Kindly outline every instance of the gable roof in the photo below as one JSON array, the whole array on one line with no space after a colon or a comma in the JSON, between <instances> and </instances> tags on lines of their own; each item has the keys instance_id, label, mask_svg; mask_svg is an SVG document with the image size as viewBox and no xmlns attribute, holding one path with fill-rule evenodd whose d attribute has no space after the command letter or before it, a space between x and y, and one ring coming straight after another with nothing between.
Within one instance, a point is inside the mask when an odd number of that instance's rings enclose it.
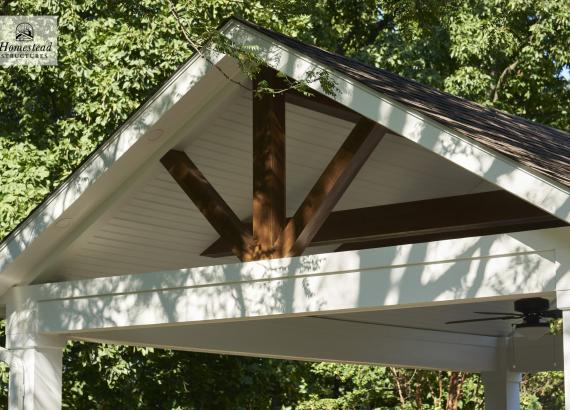
<instances>
[{"instance_id":1,"label":"gable roof","mask_svg":"<svg viewBox=\"0 0 570 410\"><path fill-rule=\"evenodd\" d=\"M400 114L389 117L387 128L452 162L563 220L570 221L570 202L568 168L568 134L493 110L493 115L502 119L488 122L488 110L468 101L448 95L395 75L325 51L247 22L234 19L220 29L231 38L234 28L237 35L262 47L260 54L269 65L277 64L263 53L264 47L278 48L287 61L279 69L289 76L302 75L308 64L328 70L344 85L359 89L358 94L340 96L342 104L367 117L382 124L383 107ZM163 154L177 144L184 137L176 131L183 121L199 121L198 116L207 116L223 98L231 93L229 82L212 68L212 64L220 65L231 78L240 75L238 66L228 57L214 51L206 51L210 58L206 60L196 53L144 104L53 192L11 233L0 244L0 293L8 286L33 280L38 274L38 265L47 265L97 219L141 169L157 162ZM531 129L534 136L542 130L550 137L545 141L518 141L527 138L521 127ZM74 220L70 231L65 232L66 221ZM404 114L405 128L399 122ZM415 130L409 133L410 123ZM393 105L388 98L399 103ZM481 151L483 145L490 149Z\"/></svg>"},{"instance_id":2,"label":"gable roof","mask_svg":"<svg viewBox=\"0 0 570 410\"><path fill-rule=\"evenodd\" d=\"M419 112L447 127L471 138L483 145L529 168L554 180L565 186L570 188L570 134L496 109L484 107L468 100L443 92L384 70L367 65L355 60L322 49L252 23L235 18L241 23L339 72L356 81L389 97L394 100Z\"/></svg>"}]
</instances>

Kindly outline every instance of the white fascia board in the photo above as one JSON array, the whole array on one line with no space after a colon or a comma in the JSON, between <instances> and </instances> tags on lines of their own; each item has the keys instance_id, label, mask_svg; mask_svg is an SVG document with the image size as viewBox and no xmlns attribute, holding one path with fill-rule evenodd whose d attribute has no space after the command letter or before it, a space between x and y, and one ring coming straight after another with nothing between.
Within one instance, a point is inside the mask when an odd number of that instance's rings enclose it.
<instances>
[{"instance_id":1,"label":"white fascia board","mask_svg":"<svg viewBox=\"0 0 570 410\"><path fill-rule=\"evenodd\" d=\"M555 259L556 248L546 242L535 248L505 234L397 246L375 249L334 253L150 273L19 287L12 288L7 300L10 312L22 312L23 306L37 306L39 331L51 333L86 331L93 329L139 326L160 326L170 324L224 320L237 320L278 315L292 316L412 306L423 306L434 302L457 303L483 298L499 299L516 295L555 292L558 265Z\"/></svg>"},{"instance_id":2,"label":"white fascia board","mask_svg":"<svg viewBox=\"0 0 570 410\"><path fill-rule=\"evenodd\" d=\"M292 360L327 361L350 363L477 372L494 370L496 365L496 355L497 341L495 337L381 325L338 321L312 317L302 317L291 319L262 320L194 325L172 326L160 328L145 328L114 330L80 334L78 339L106 343L127 345L150 346L171 349L246 356L266 357Z\"/></svg>"},{"instance_id":3,"label":"white fascia board","mask_svg":"<svg viewBox=\"0 0 570 410\"><path fill-rule=\"evenodd\" d=\"M570 192L566 187L515 162L483 146L472 139L442 125L424 115L385 96L305 55L278 42L233 19L224 27L223 32L236 44L251 47L263 58L268 65L297 80L304 80L308 72L323 70L330 73L339 90L332 98L341 104L378 123L448 160L454 163L563 220L570 222ZM324 93L319 81L308 84L316 91Z\"/></svg>"},{"instance_id":4,"label":"white fascia board","mask_svg":"<svg viewBox=\"0 0 570 410\"><path fill-rule=\"evenodd\" d=\"M224 284L274 280L289 277L304 277L316 275L328 275L344 272L364 271L376 269L390 269L465 261L469 263L475 260L526 255L539 255L554 264L555 246L546 239L533 243L525 238L538 236L543 232L556 233L567 228L554 228L550 229L511 234L502 234L445 240L424 243L400 245L380 248L340 252L246 262L214 265L159 272L153 272L17 287L36 300L75 298L115 294L149 292L183 288L200 287ZM545 280L551 280L550 276Z\"/></svg>"},{"instance_id":5,"label":"white fascia board","mask_svg":"<svg viewBox=\"0 0 570 410\"><path fill-rule=\"evenodd\" d=\"M122 183L128 183L130 177L157 155L161 155L182 137L176 133L188 119L188 109L193 115L199 113L217 93L227 89L228 81L211 66L210 62L220 64L229 63L229 71L236 71L235 65L219 53L209 52L208 61L196 54L173 75L133 116L110 137L13 232L0 245L0 295L9 287L19 284L28 283L37 276L40 265L57 257L57 252L65 250L60 244L69 242L69 238L77 237L73 233L82 231L112 203L119 193L129 188ZM184 104L191 109L181 107L191 90L196 90L193 104Z\"/></svg>"}]
</instances>

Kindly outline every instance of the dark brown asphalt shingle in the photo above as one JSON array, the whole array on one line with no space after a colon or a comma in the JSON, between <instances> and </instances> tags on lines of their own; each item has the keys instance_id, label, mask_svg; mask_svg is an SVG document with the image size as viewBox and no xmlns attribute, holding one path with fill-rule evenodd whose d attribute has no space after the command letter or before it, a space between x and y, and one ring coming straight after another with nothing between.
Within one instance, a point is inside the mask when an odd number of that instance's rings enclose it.
<instances>
[{"instance_id":1,"label":"dark brown asphalt shingle","mask_svg":"<svg viewBox=\"0 0 570 410\"><path fill-rule=\"evenodd\" d=\"M297 40L246 21L238 20L242 23L271 38L383 94L396 101L409 107L507 157L570 188L570 134L529 120L494 109L483 106L404 78L382 69L375 68L349 58L320 49Z\"/></svg>"}]
</instances>

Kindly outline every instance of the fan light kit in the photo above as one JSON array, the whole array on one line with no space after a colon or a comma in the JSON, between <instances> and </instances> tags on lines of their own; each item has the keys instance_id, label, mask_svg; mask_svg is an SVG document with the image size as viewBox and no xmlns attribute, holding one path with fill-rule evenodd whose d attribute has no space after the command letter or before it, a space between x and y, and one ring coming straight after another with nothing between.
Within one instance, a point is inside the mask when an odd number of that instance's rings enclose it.
<instances>
[{"instance_id":1,"label":"fan light kit","mask_svg":"<svg viewBox=\"0 0 570 410\"><path fill-rule=\"evenodd\" d=\"M516 330L515 335L516 335L528 338L530 340L537 340L548 333L550 328L548 323L528 324L523 324L516 325Z\"/></svg>"},{"instance_id":2,"label":"fan light kit","mask_svg":"<svg viewBox=\"0 0 570 410\"><path fill-rule=\"evenodd\" d=\"M515 334L525 337L531 340L536 340L547 334L550 328L549 324L552 319L558 319L562 317L562 312L557 309L548 310L550 306L548 300L543 298L527 298L514 301L514 309L516 313L494 312L475 312L473 313L484 315L501 315L496 317L461 320L446 322L446 324L453 324L490 321L499 320L522 320L522 322L513 325L516 330Z\"/></svg>"}]
</instances>

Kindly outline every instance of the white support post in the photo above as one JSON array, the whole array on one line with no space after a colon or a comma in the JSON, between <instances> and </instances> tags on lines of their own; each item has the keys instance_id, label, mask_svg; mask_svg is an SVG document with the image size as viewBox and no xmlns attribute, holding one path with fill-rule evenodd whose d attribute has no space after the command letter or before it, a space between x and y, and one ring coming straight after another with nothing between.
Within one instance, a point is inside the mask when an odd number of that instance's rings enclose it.
<instances>
[{"instance_id":1,"label":"white support post","mask_svg":"<svg viewBox=\"0 0 570 410\"><path fill-rule=\"evenodd\" d=\"M11 349L12 354L20 361L21 367L10 366L9 410L46 410L61 409L62 403L62 347L40 347L36 346L22 349ZM23 388L14 384L24 382Z\"/></svg>"},{"instance_id":2,"label":"white support post","mask_svg":"<svg viewBox=\"0 0 570 410\"><path fill-rule=\"evenodd\" d=\"M566 246L556 251L557 261L559 265L557 270L556 299L556 307L563 312L562 324L563 332L562 338L563 340L563 358L565 401L565 409L570 410L570 241L567 236L563 237Z\"/></svg>"},{"instance_id":3,"label":"white support post","mask_svg":"<svg viewBox=\"0 0 570 410\"><path fill-rule=\"evenodd\" d=\"M497 346L497 366L495 371L480 373L484 387L485 407L488 410L520 410L520 391L521 373L512 371L508 366L508 339L502 337Z\"/></svg>"},{"instance_id":4,"label":"white support post","mask_svg":"<svg viewBox=\"0 0 570 410\"><path fill-rule=\"evenodd\" d=\"M564 371L565 406L565 410L570 410L570 291L566 290L557 291L557 308L563 311L563 349Z\"/></svg>"},{"instance_id":5,"label":"white support post","mask_svg":"<svg viewBox=\"0 0 570 410\"><path fill-rule=\"evenodd\" d=\"M564 369L564 379L565 401L565 409L570 410L570 310L563 310L563 347ZM558 309L562 309L559 305ZM565 307L566 309L570 308L570 307Z\"/></svg>"},{"instance_id":6,"label":"white support post","mask_svg":"<svg viewBox=\"0 0 570 410\"><path fill-rule=\"evenodd\" d=\"M14 289L8 298L7 309L6 345L7 350L3 351L3 355L10 366L9 399L8 410L56 410L62 408L62 356L65 345L65 338L55 335L44 335L38 332L38 303L25 295L25 292Z\"/></svg>"},{"instance_id":7,"label":"white support post","mask_svg":"<svg viewBox=\"0 0 570 410\"><path fill-rule=\"evenodd\" d=\"M481 375L484 386L485 406L486 410L498 410L502 409L509 410L520 410L520 394L519 390L521 378L521 374L507 371L503 372L496 371L492 372L482 373Z\"/></svg>"}]
</instances>

